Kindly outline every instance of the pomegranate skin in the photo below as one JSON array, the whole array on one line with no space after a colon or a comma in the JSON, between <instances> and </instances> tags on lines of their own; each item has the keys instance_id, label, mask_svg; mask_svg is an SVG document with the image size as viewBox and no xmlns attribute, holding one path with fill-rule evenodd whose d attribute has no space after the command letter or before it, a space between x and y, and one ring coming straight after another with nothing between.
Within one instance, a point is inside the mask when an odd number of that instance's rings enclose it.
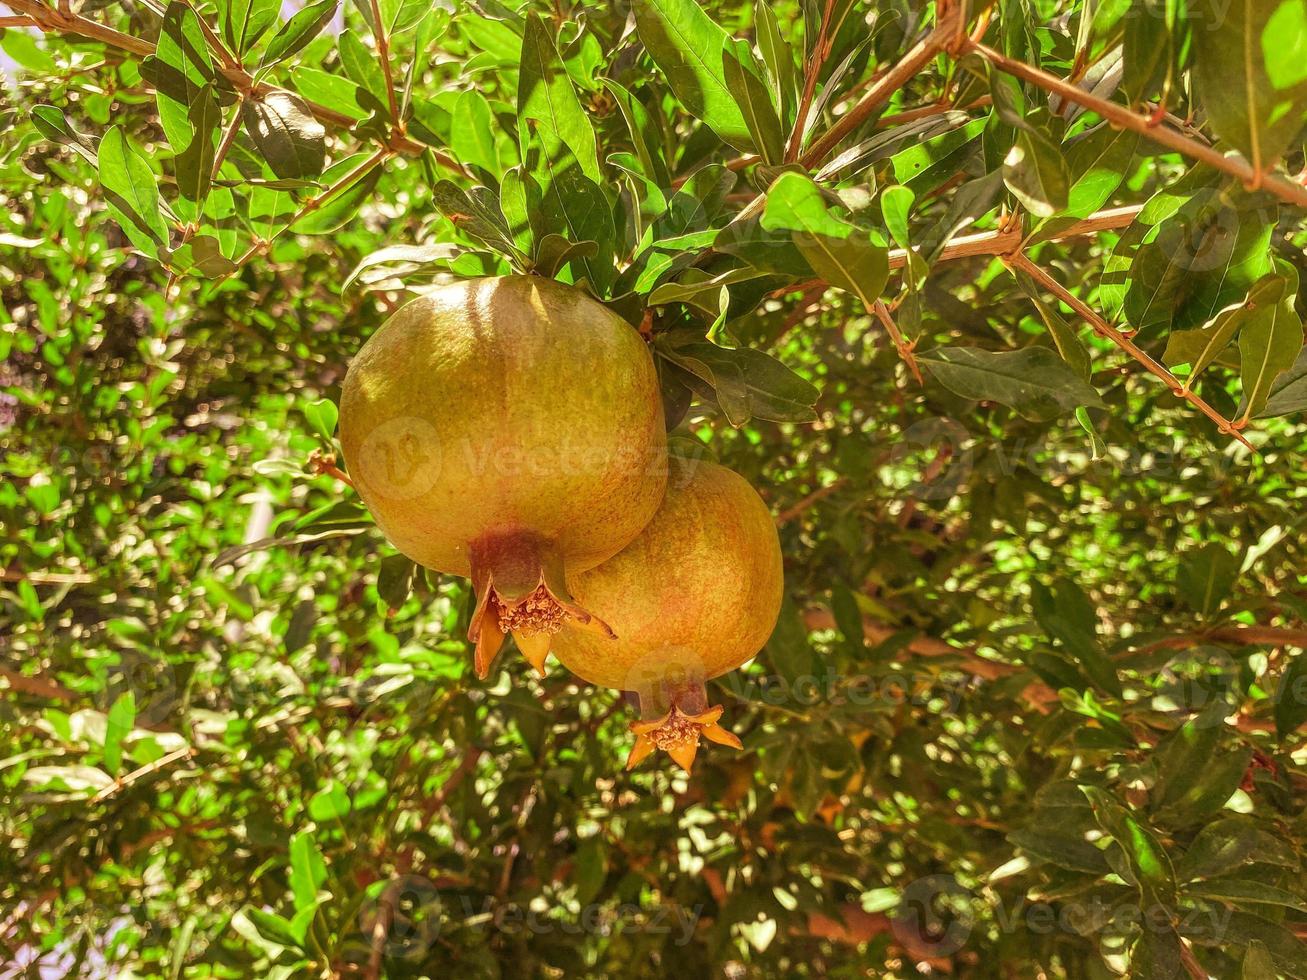
<instances>
[{"instance_id":1,"label":"pomegranate skin","mask_svg":"<svg viewBox=\"0 0 1307 980\"><path fill-rule=\"evenodd\" d=\"M630 766L656 747L666 748L688 770L700 734L738 747L738 740L715 724L722 709L708 707L704 682L738 667L755 655L768 640L778 617L783 591L782 557L774 521L766 506L745 478L715 463L674 460L664 502L644 531L622 551L594 569L570 577L573 598L609 624L618 637L610 641L565 625L554 641L554 652L562 664L589 683L637 693L643 719L632 726L639 736Z\"/></svg>"},{"instance_id":2,"label":"pomegranate skin","mask_svg":"<svg viewBox=\"0 0 1307 980\"><path fill-rule=\"evenodd\" d=\"M478 644L477 670L484 674L498 645L487 619L522 639L555 630L565 616L594 626L566 594L566 575L595 566L617 552L643 528L658 507L666 481L666 441L658 383L651 354L637 330L577 288L531 275L452 282L400 308L364 345L348 369L340 404L340 439L350 476L385 536L404 554L429 569L472 577L479 598L471 636ZM540 666L549 645L534 639L528 657ZM539 611L554 601L553 617Z\"/></svg>"}]
</instances>

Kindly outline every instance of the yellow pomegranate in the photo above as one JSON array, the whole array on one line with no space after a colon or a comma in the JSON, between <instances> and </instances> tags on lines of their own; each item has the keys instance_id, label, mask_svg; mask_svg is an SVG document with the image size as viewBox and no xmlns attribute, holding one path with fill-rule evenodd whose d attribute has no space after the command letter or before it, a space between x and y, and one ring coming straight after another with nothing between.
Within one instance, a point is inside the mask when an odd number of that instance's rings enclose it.
<instances>
[{"instance_id":1,"label":"yellow pomegranate","mask_svg":"<svg viewBox=\"0 0 1307 980\"><path fill-rule=\"evenodd\" d=\"M443 572L471 577L477 600L470 630L478 676L484 677L509 631L529 661L541 672L553 636L565 621L610 637L610 627L567 592L567 575L593 567L615 554L646 525L661 501L666 480L666 441L661 400L652 356L636 329L575 287L539 277L511 276L453 282L403 306L365 343L348 370L340 403L340 435L344 456L359 493L387 538L415 563Z\"/></svg>"},{"instance_id":2,"label":"yellow pomegranate","mask_svg":"<svg viewBox=\"0 0 1307 980\"><path fill-rule=\"evenodd\" d=\"M637 737L626 766L631 769L658 747L689 771L701 737L739 748L738 738L718 724L723 708L708 705L705 681L735 669L757 653L773 631L782 599L782 561L777 531L767 507L744 478L717 464L674 459L663 504L643 532L615 557L570 579L575 600L604 618L617 634L612 641L565 626L554 640L554 652L562 664L590 683L636 693L642 717L630 726Z\"/></svg>"}]
</instances>

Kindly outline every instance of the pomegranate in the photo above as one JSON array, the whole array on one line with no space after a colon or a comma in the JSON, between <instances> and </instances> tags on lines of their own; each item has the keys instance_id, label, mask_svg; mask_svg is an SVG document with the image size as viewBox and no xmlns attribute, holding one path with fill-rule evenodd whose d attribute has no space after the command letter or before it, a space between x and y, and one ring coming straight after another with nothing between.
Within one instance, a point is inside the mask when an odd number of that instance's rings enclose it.
<instances>
[{"instance_id":1,"label":"pomegranate","mask_svg":"<svg viewBox=\"0 0 1307 980\"><path fill-rule=\"evenodd\" d=\"M667 468L662 404L652 356L635 328L578 289L540 276L512 276L454 282L402 306L364 345L349 367L340 402L340 439L352 480L382 531L399 550L423 567L470 577L477 597L470 630L478 676L485 677L508 632L534 667L542 673L552 636L567 622L609 638L612 629L567 590L567 575L599 565L633 539L651 518L663 497Z\"/></svg>"},{"instance_id":2,"label":"pomegranate","mask_svg":"<svg viewBox=\"0 0 1307 980\"><path fill-rule=\"evenodd\" d=\"M708 705L705 682L745 663L765 644L776 622L782 598L782 561L777 531L767 507L744 478L717 464L674 459L664 502L642 533L615 557L570 579L575 600L603 617L616 633L616 639L608 640L566 626L555 639L554 651L560 662L589 683L635 692L642 717L630 725L637 738L626 765L630 769L660 747L688 772L701 738L741 748L738 738L718 724L723 708Z\"/></svg>"}]
</instances>

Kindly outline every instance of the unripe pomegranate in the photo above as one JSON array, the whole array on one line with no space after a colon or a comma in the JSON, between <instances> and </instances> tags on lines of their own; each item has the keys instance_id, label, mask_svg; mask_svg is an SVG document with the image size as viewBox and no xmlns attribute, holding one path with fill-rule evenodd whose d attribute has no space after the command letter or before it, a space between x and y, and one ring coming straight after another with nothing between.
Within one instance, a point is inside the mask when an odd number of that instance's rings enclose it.
<instances>
[{"instance_id":1,"label":"unripe pomegranate","mask_svg":"<svg viewBox=\"0 0 1307 980\"><path fill-rule=\"evenodd\" d=\"M456 281L403 306L365 344L349 367L340 402L340 434L344 455L359 493L387 538L414 562L442 572L470 576L477 598L470 631L478 676L484 677L509 631L528 660L541 672L553 636L566 621L611 637L610 627L568 593L565 576L602 563L635 537L657 509L666 483L666 441L661 400L652 356L638 333L624 320L574 287L536 276Z\"/></svg>"},{"instance_id":2,"label":"unripe pomegranate","mask_svg":"<svg viewBox=\"0 0 1307 980\"><path fill-rule=\"evenodd\" d=\"M631 769L657 747L665 750L687 771L691 768L701 735L721 744L742 747L738 738L718 724L723 708L708 706L705 682L738 667L757 653L773 631L782 599L782 558L774 521L765 504L744 478L717 464L674 459L663 504L643 532L612 559L570 579L575 600L603 617L618 635L611 641L566 626L555 639L554 652L562 664L588 682L635 693L642 717L630 726L637 738L626 765Z\"/></svg>"}]
</instances>

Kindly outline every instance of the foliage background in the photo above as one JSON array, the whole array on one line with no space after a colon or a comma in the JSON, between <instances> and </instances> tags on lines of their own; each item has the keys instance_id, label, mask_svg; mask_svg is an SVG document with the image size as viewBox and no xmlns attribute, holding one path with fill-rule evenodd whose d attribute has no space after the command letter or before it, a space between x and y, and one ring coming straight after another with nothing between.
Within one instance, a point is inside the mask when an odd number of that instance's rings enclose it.
<instances>
[{"instance_id":1,"label":"foliage background","mask_svg":"<svg viewBox=\"0 0 1307 980\"><path fill-rule=\"evenodd\" d=\"M1303 233L1296 204L1139 138L1089 156L1076 141L1095 121L1025 83L1009 87L973 53L937 50L855 130L863 161L821 181L843 193L811 209L810 182L780 173L807 75L832 95L810 113L818 138L947 14L905 4L707 5L726 32L758 42L778 133L751 128L725 146L712 127L731 107L679 104L623 4L541 6L567 64L544 66L545 89L571 85L599 144L606 200L625 203L595 251L629 255L633 210L654 213L676 179L762 148L729 189L719 168L690 181L668 270L695 300L652 303L670 405L686 409L677 431L750 478L778 516L786 558L787 602L774 638L751 665L714 686L746 751L705 751L691 779L660 765L623 773L629 713L619 693L585 689L556 668L541 682L509 656L488 684L471 676L464 582L411 573L312 454L329 451L337 389L351 354L415 284L508 267L452 193L500 182L518 158L522 12L498 5L383 4L392 84L380 70L369 5L311 7L315 34L268 77L347 118L319 128L299 104L244 97L165 48L169 16L185 40L200 16L224 39L241 10L269 20L246 65L294 35L269 4L128 2L53 9L11 0L4 24L0 247L0 671L9 686L0 705L0 977L21 976L34 959L56 974L184 977L672 974L1035 977L1307 976L1303 722L1307 720L1304 367L1295 303ZM1252 3L1253 23L1196 5L1020 2L963 12L994 48L1147 113L1165 98L1177 130L1297 172L1304 104L1290 72L1301 2ZM1068 344L1076 311L1009 273L997 256L1014 214L1025 226L1151 202L1135 222L1034 247L1037 263L1161 358L1179 330L1245 328L1195 386L1218 414L1235 420L1250 389L1272 398L1240 444L1089 330ZM777 180L759 241L810 247L753 277L704 285L692 266L725 225ZM1277 102L1237 119L1215 93L1240 89L1219 51L1248 38L1285 37L1263 55ZM868 305L892 243L933 259L892 275L885 296L927 370L920 386ZM1019 354L1017 380L1048 382L1035 396L997 369L961 382L932 350ZM852 289L840 290L782 204L849 249ZM713 384L682 368L708 334L718 351L766 350L795 374L721 355ZM602 76L623 83L653 121L644 158ZM154 63L117 38L80 37L78 17L161 46ZM794 48L790 79L763 50L769 12ZM1278 327L1238 312L1254 288L1277 289ZM381 147L394 150L336 197L319 193ZM580 278L545 253L539 228L515 260ZM930 254L962 232L991 236L970 258ZM157 185L174 217L129 193ZM623 306L640 323L656 279ZM695 27L685 3L651 5ZM821 389L811 422L804 378ZM394 133L391 92L408 132Z\"/></svg>"}]
</instances>

